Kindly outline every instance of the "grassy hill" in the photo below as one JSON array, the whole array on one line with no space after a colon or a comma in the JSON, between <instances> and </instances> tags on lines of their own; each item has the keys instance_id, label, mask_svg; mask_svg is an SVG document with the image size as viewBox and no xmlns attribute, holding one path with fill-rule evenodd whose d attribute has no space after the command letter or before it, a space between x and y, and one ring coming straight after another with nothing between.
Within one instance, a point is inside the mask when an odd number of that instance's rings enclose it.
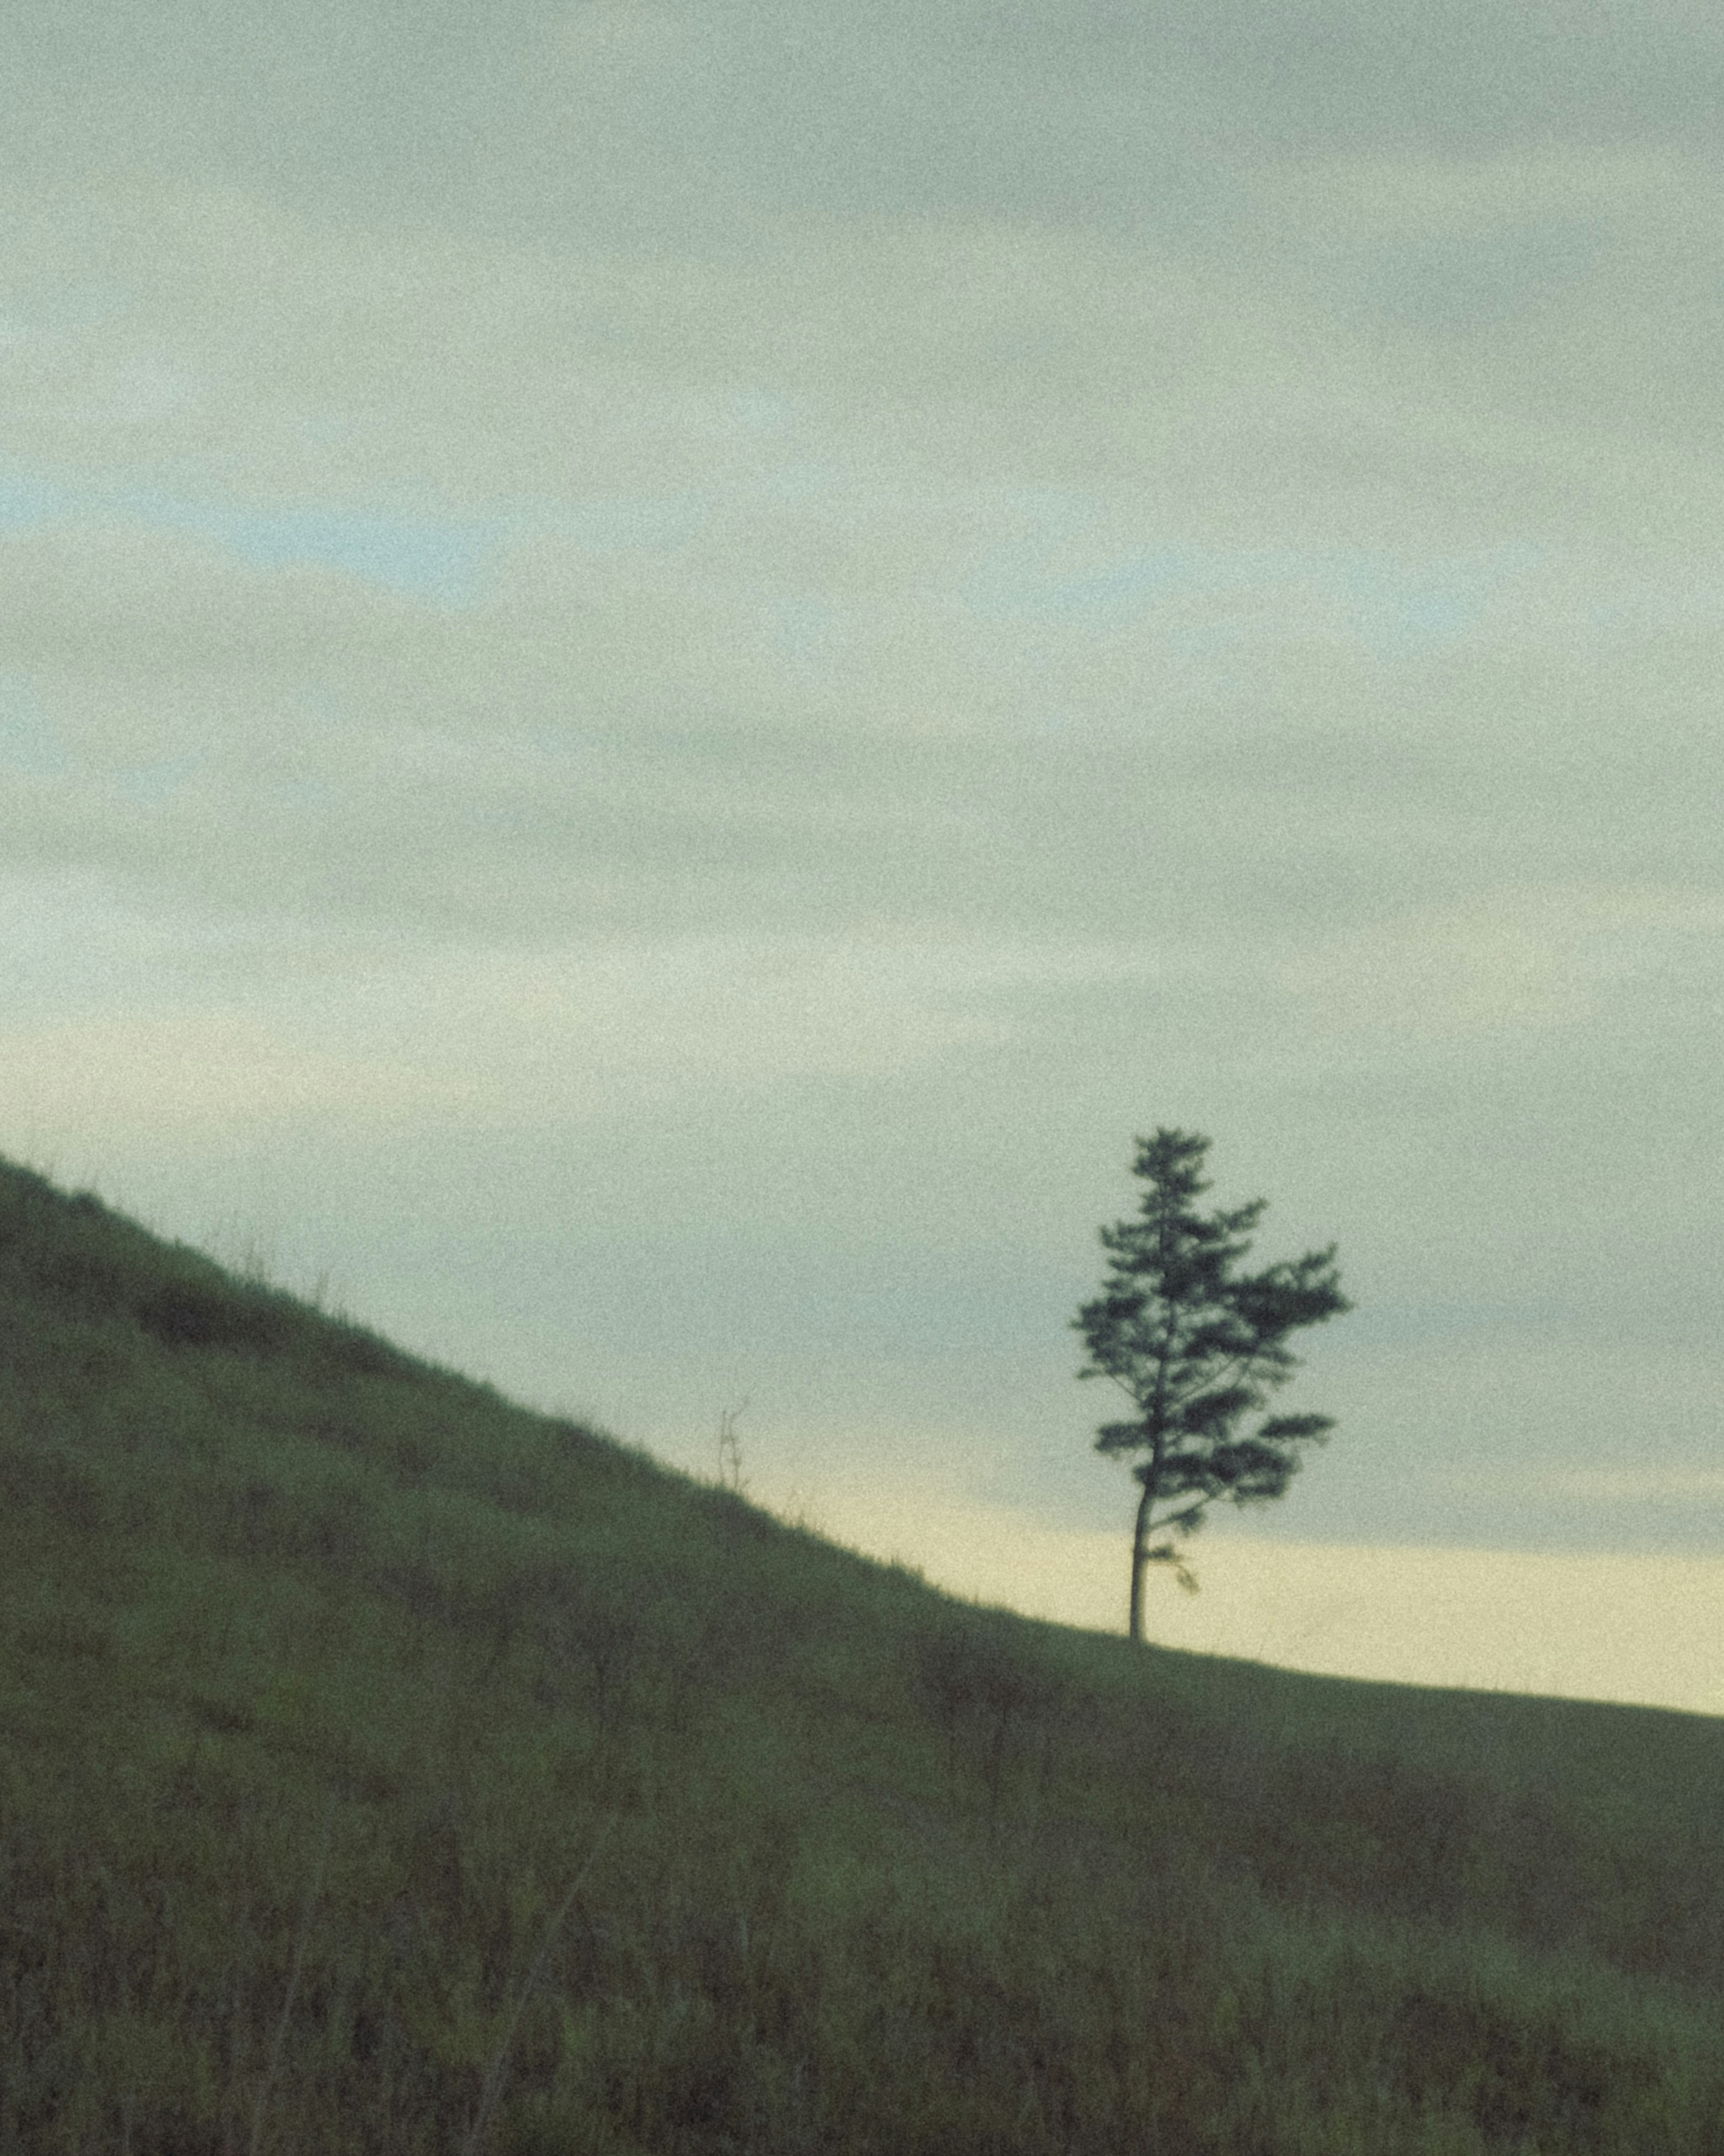
<instances>
[{"instance_id":1,"label":"grassy hill","mask_svg":"<svg viewBox=\"0 0 1724 2156\"><path fill-rule=\"evenodd\" d=\"M1509 2151L1724 2154L1724 1721L1668 1712L1323 1680L1129 1644L962 1604L568 1421L547 1419L0 1163L0 2153L493 2152L493 2156L880 2152L880 2156L1474 2156Z\"/></svg>"}]
</instances>

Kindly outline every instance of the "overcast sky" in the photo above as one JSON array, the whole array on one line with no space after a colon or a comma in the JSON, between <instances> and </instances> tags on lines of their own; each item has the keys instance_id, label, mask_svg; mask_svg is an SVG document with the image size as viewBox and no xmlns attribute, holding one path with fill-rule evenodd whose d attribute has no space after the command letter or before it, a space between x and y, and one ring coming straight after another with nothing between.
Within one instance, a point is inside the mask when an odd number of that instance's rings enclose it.
<instances>
[{"instance_id":1,"label":"overcast sky","mask_svg":"<svg viewBox=\"0 0 1724 2156\"><path fill-rule=\"evenodd\" d=\"M1339 1419L1283 1502L1206 1531L1217 1581L1192 1605L1152 1574L1149 1630L1223 1621L1239 1553L1289 1566L1301 1551L1429 1552L1656 1555L1724 1582L1724 1454L1719 1444L1724 532L1724 16L1660 0L1203 0L548 5L548 0L13 0L0 162L0 1147L184 1237L331 1293L403 1342L711 1475L730 1408L754 1494L916 1555L918 1521L957 1520L930 1572L1052 1535L1024 1603L1124 1610L1129 1473L1090 1450L1103 1400L1068 1320L1101 1280L1097 1225L1133 1211L1132 1137L1166 1123L1211 1135L1212 1204L1268 1198L1255 1262L1336 1241L1352 1314L1299 1338L1306 1368L1276 1405ZM1321 1661L1266 1617L1266 1658Z\"/></svg>"}]
</instances>

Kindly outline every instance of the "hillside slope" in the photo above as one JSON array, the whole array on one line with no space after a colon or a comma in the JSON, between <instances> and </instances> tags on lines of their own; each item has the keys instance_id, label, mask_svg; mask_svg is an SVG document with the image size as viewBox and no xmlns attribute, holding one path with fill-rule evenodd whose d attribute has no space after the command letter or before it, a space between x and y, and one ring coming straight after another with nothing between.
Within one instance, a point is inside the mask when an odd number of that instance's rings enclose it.
<instances>
[{"instance_id":1,"label":"hillside slope","mask_svg":"<svg viewBox=\"0 0 1724 2156\"><path fill-rule=\"evenodd\" d=\"M0 2153L585 2152L1167 2156L1476 2156L1503 2151L1724 2152L1724 1722L1666 1712L1335 1681L1153 1650L963 1604L567 1421L544 1418L0 1162Z\"/></svg>"}]
</instances>

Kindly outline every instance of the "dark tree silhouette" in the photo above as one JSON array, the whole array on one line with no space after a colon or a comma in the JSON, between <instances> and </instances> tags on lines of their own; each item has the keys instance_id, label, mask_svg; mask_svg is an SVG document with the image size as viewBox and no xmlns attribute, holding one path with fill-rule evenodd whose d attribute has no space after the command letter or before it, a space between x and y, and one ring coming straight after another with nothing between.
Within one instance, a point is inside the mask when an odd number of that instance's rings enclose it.
<instances>
[{"instance_id":1,"label":"dark tree silhouette","mask_svg":"<svg viewBox=\"0 0 1724 2156\"><path fill-rule=\"evenodd\" d=\"M1210 1139L1161 1127L1152 1140L1139 1139L1133 1173L1146 1182L1139 1219L1099 1230L1111 1260L1101 1296L1082 1306L1072 1325L1084 1335L1090 1358L1078 1376L1111 1378L1135 1404L1135 1418L1101 1426L1095 1449L1106 1455L1142 1450L1150 1456L1131 1470L1142 1488L1133 1529L1129 1635L1142 1645L1142 1581L1147 1563L1172 1563L1183 1588L1198 1588L1178 1548L1178 1539L1200 1527L1206 1507L1224 1496L1241 1505L1280 1497L1301 1463L1296 1447L1306 1441L1325 1442L1334 1419L1319 1414L1269 1417L1251 1436L1231 1435L1240 1417L1260 1408L1299 1365L1284 1343L1289 1333L1351 1309L1337 1286L1333 1245L1249 1276L1232 1274L1267 1200L1203 1218L1192 1202L1209 1186L1198 1173ZM1170 1539L1151 1548L1151 1537L1166 1529ZM1177 1508L1152 1517L1160 1502Z\"/></svg>"}]
</instances>

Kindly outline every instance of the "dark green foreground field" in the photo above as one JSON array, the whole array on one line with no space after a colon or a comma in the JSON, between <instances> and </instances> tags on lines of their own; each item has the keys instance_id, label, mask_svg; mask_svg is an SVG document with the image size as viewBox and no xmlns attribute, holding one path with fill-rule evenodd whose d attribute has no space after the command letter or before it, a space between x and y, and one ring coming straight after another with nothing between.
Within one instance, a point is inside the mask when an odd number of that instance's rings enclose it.
<instances>
[{"instance_id":1,"label":"dark green foreground field","mask_svg":"<svg viewBox=\"0 0 1724 2156\"><path fill-rule=\"evenodd\" d=\"M964 1605L568 1422L546 1419L0 1163L0 2152L762 2152L1331 2156L1511 2151L1724 2152L1724 1721L1665 1712L1333 1681L1154 1650Z\"/></svg>"}]
</instances>

